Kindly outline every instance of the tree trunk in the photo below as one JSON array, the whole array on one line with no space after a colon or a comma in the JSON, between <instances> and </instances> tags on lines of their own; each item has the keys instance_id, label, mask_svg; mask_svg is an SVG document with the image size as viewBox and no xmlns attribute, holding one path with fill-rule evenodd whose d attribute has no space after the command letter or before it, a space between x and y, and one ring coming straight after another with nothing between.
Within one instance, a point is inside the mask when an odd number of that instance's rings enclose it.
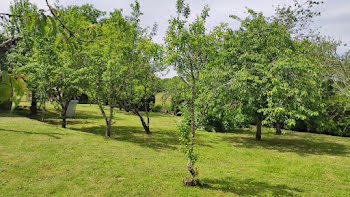
<instances>
[{"instance_id":1,"label":"tree trunk","mask_svg":"<svg viewBox=\"0 0 350 197\"><path fill-rule=\"evenodd\" d=\"M36 115L37 113L37 102L36 93L34 90L32 93L31 105L30 108L31 115Z\"/></svg>"},{"instance_id":2,"label":"tree trunk","mask_svg":"<svg viewBox=\"0 0 350 197\"><path fill-rule=\"evenodd\" d=\"M105 135L106 137L110 137L111 135L111 124L113 116L113 112L114 108L111 104L110 107L110 114L109 119L108 121L106 117L106 128Z\"/></svg>"},{"instance_id":3,"label":"tree trunk","mask_svg":"<svg viewBox=\"0 0 350 197\"><path fill-rule=\"evenodd\" d=\"M256 140L259 141L261 140L261 134L262 120L260 119L263 119L259 116L257 119L257 123L256 128L257 126L256 135Z\"/></svg>"},{"instance_id":4,"label":"tree trunk","mask_svg":"<svg viewBox=\"0 0 350 197\"><path fill-rule=\"evenodd\" d=\"M66 128L66 114L70 100L69 101L65 103L62 107L62 115L61 113L62 117L62 128Z\"/></svg>"},{"instance_id":5,"label":"tree trunk","mask_svg":"<svg viewBox=\"0 0 350 197\"><path fill-rule=\"evenodd\" d=\"M150 125L147 125L142 116L137 110L133 110L134 113L139 116L141 122L144 129L146 133L147 134L151 134L151 132L149 126Z\"/></svg>"},{"instance_id":6,"label":"tree trunk","mask_svg":"<svg viewBox=\"0 0 350 197\"><path fill-rule=\"evenodd\" d=\"M276 125L276 135L281 135L282 134L281 127L281 123L277 122Z\"/></svg>"},{"instance_id":7,"label":"tree trunk","mask_svg":"<svg viewBox=\"0 0 350 197\"><path fill-rule=\"evenodd\" d=\"M195 170L193 168L191 164L191 160L189 159L188 158L187 168L188 170L191 174L193 178L196 176Z\"/></svg>"},{"instance_id":8,"label":"tree trunk","mask_svg":"<svg viewBox=\"0 0 350 197\"><path fill-rule=\"evenodd\" d=\"M106 137L110 137L111 120L112 119L110 115L109 120L108 117L107 118L106 114L102 105L99 101L98 104L98 105L103 116L105 120L106 126L105 135ZM112 115L113 113L113 108L111 107L112 114L111 112Z\"/></svg>"},{"instance_id":9,"label":"tree trunk","mask_svg":"<svg viewBox=\"0 0 350 197\"><path fill-rule=\"evenodd\" d=\"M144 127L147 134L151 133L150 132L149 127L150 123L149 114L149 110L147 101L146 96L144 98L144 101L145 111L147 118L147 120L146 129L144 125L143 127ZM145 95L148 93L147 92L147 87L145 87Z\"/></svg>"},{"instance_id":10,"label":"tree trunk","mask_svg":"<svg viewBox=\"0 0 350 197\"><path fill-rule=\"evenodd\" d=\"M195 88L196 82L195 84L195 80L193 77L192 81L193 80L192 88L191 103L190 102L191 106L191 139L190 150L190 155L194 154L193 153L194 146L195 134L195 129L196 131L195 124L195 117L194 100L196 95L195 94ZM191 174L193 178L197 175L196 174L192 165L191 159L190 158L188 159L187 168L188 170Z\"/></svg>"},{"instance_id":11,"label":"tree trunk","mask_svg":"<svg viewBox=\"0 0 350 197\"><path fill-rule=\"evenodd\" d=\"M147 134L151 134L148 124L147 126L146 124L142 119L141 121L143 126L146 133Z\"/></svg>"},{"instance_id":12,"label":"tree trunk","mask_svg":"<svg viewBox=\"0 0 350 197\"><path fill-rule=\"evenodd\" d=\"M64 114L62 117L62 128L66 128L66 117Z\"/></svg>"}]
</instances>

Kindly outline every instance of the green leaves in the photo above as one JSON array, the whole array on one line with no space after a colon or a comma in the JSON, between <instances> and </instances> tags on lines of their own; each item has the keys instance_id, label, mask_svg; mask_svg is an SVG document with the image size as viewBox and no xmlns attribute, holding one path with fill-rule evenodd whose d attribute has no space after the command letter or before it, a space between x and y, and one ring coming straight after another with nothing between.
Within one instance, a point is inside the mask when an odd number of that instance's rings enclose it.
<instances>
[{"instance_id":1,"label":"green leaves","mask_svg":"<svg viewBox=\"0 0 350 197\"><path fill-rule=\"evenodd\" d=\"M176 5L177 12L180 16L181 13L185 18L188 18L190 14L191 10L190 9L189 4L185 4L184 1L185 0L177 0Z\"/></svg>"},{"instance_id":2,"label":"green leaves","mask_svg":"<svg viewBox=\"0 0 350 197\"><path fill-rule=\"evenodd\" d=\"M27 85L24 81L22 77L23 76L17 76L9 75L7 71L2 71L1 74L0 93L0 103L5 102L3 101L11 100L12 102L12 106L11 110L15 110L13 109L20 103L21 99L24 95L27 90Z\"/></svg>"},{"instance_id":3,"label":"green leaves","mask_svg":"<svg viewBox=\"0 0 350 197\"><path fill-rule=\"evenodd\" d=\"M49 36L55 36L57 34L57 30L56 21L53 17L49 16L48 17L51 23L50 29L50 33Z\"/></svg>"},{"instance_id":4,"label":"green leaves","mask_svg":"<svg viewBox=\"0 0 350 197\"><path fill-rule=\"evenodd\" d=\"M1 83L0 86L0 103L2 103L10 99L11 97L12 90L11 87L5 84Z\"/></svg>"}]
</instances>

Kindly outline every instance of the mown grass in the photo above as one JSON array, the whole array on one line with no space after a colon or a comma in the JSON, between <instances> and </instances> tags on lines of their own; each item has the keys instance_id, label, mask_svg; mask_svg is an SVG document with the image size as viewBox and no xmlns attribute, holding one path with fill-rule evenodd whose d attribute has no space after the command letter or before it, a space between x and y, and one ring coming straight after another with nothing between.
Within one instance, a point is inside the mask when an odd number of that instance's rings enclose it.
<instances>
[{"instance_id":1,"label":"mown grass","mask_svg":"<svg viewBox=\"0 0 350 197\"><path fill-rule=\"evenodd\" d=\"M196 149L199 155L197 166L203 187L184 187L181 178L190 176L186 169L186 159L178 146L178 133L175 125L178 117L157 113L151 113L151 135L145 134L137 116L121 111L116 111L110 140L104 137L104 123L96 105L78 105L76 118L68 120L67 129L59 128L60 119L50 106L46 122L39 122L40 115L31 119L22 116L27 114L26 109L12 114L0 112L0 196L46 196L50 195L67 196L227 196L350 196L350 138L345 138L315 134L285 131L283 136L275 136L273 130L264 127L261 142L255 142L253 128L234 131L230 133L210 133L198 130L198 139Z\"/></svg>"}]
</instances>

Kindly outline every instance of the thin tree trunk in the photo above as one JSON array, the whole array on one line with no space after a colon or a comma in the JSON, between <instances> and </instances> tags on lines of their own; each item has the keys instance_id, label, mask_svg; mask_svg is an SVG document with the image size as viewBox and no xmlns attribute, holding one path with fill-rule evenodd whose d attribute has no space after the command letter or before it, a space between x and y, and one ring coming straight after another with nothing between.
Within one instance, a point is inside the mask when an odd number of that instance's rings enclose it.
<instances>
[{"instance_id":1,"label":"thin tree trunk","mask_svg":"<svg viewBox=\"0 0 350 197\"><path fill-rule=\"evenodd\" d=\"M105 120L106 126L105 135L106 137L110 137L110 133L111 121L111 115L108 120L108 118L101 103L98 103L98 105L103 116ZM111 110L113 114L113 110L111 106Z\"/></svg>"},{"instance_id":2,"label":"thin tree trunk","mask_svg":"<svg viewBox=\"0 0 350 197\"><path fill-rule=\"evenodd\" d=\"M263 119L259 116L257 119L257 123L256 128L257 126L256 135L256 140L259 141L261 140L261 134L262 120L260 119Z\"/></svg>"},{"instance_id":3,"label":"thin tree trunk","mask_svg":"<svg viewBox=\"0 0 350 197\"><path fill-rule=\"evenodd\" d=\"M62 128L66 128L66 117L64 114L62 117Z\"/></svg>"},{"instance_id":4,"label":"thin tree trunk","mask_svg":"<svg viewBox=\"0 0 350 197\"><path fill-rule=\"evenodd\" d=\"M281 124L282 123L278 122L276 124L276 135L281 135L282 133L281 128Z\"/></svg>"},{"instance_id":5,"label":"thin tree trunk","mask_svg":"<svg viewBox=\"0 0 350 197\"><path fill-rule=\"evenodd\" d=\"M108 125L108 119L102 105L99 103L98 105L101 112L105 120L106 124L107 127Z\"/></svg>"},{"instance_id":6,"label":"thin tree trunk","mask_svg":"<svg viewBox=\"0 0 350 197\"><path fill-rule=\"evenodd\" d=\"M107 120L107 125L105 135L106 137L110 137L111 135L111 124L113 116L113 112L114 108L111 104L110 106L110 111L109 120Z\"/></svg>"},{"instance_id":7,"label":"thin tree trunk","mask_svg":"<svg viewBox=\"0 0 350 197\"><path fill-rule=\"evenodd\" d=\"M147 101L146 96L144 97L144 101L145 111L147 118L147 124L148 132L150 132L149 129L150 121L149 117L148 106L149 102L148 104ZM145 95L148 93L147 92L147 87L145 87ZM147 131L146 132L147 134Z\"/></svg>"},{"instance_id":8,"label":"thin tree trunk","mask_svg":"<svg viewBox=\"0 0 350 197\"><path fill-rule=\"evenodd\" d=\"M192 87L191 104L190 102L191 108L191 139L190 150L190 155L194 154L193 153L194 146L195 134L195 119L194 102L195 96L196 96L195 92L195 88L196 82L195 84L195 80L193 77L192 81L193 81ZM187 168L190 173L191 173L192 177L195 177L196 175L196 174L192 165L190 158L188 159Z\"/></svg>"},{"instance_id":9,"label":"thin tree trunk","mask_svg":"<svg viewBox=\"0 0 350 197\"><path fill-rule=\"evenodd\" d=\"M31 115L36 115L37 113L37 102L36 93L34 90L32 93L31 105L30 107Z\"/></svg>"},{"instance_id":10,"label":"thin tree trunk","mask_svg":"<svg viewBox=\"0 0 350 197\"><path fill-rule=\"evenodd\" d=\"M62 106L62 115L61 113L62 117L62 128L66 128L66 114L70 100L63 105L65 106Z\"/></svg>"},{"instance_id":11,"label":"thin tree trunk","mask_svg":"<svg viewBox=\"0 0 350 197\"><path fill-rule=\"evenodd\" d=\"M144 119L140 113L136 110L132 111L139 117L143 127L146 133L147 134L151 134L150 127L149 129L149 124L147 125L145 121L144 120Z\"/></svg>"}]
</instances>

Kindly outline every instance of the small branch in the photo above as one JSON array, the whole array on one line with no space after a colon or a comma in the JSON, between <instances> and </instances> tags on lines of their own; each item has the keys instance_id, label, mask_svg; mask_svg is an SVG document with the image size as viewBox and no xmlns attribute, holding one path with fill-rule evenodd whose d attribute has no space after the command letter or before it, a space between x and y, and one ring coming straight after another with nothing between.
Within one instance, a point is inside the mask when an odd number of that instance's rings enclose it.
<instances>
[{"instance_id":1,"label":"small branch","mask_svg":"<svg viewBox=\"0 0 350 197\"><path fill-rule=\"evenodd\" d=\"M69 32L69 36L71 37L75 37L78 41L87 42L96 42L93 40L83 40L75 36L75 32L71 30L59 19L51 6L48 2L48 0L46 0L46 3L51 13L55 18L57 20L58 20L62 27L68 31Z\"/></svg>"},{"instance_id":2,"label":"small branch","mask_svg":"<svg viewBox=\"0 0 350 197\"><path fill-rule=\"evenodd\" d=\"M11 46L15 44L17 40L19 40L23 39L23 36L16 36L0 44L0 53L4 53L8 51L10 47Z\"/></svg>"},{"instance_id":3,"label":"small branch","mask_svg":"<svg viewBox=\"0 0 350 197\"><path fill-rule=\"evenodd\" d=\"M180 75L179 75L184 82L189 86L192 86L186 79L184 76Z\"/></svg>"},{"instance_id":4,"label":"small branch","mask_svg":"<svg viewBox=\"0 0 350 197\"><path fill-rule=\"evenodd\" d=\"M23 17L23 15L17 15L5 13L0 13L0 15L4 15L10 17Z\"/></svg>"},{"instance_id":5,"label":"small branch","mask_svg":"<svg viewBox=\"0 0 350 197\"><path fill-rule=\"evenodd\" d=\"M214 96L215 94L216 96L216 92L218 88L218 85L217 85L220 73L220 68L218 65L217 76L215 80L216 86L214 89L212 94L206 103L206 105L202 112L201 113L200 117L196 125L195 124L195 128L199 128L198 127L201 121L209 106L210 101L211 101Z\"/></svg>"}]
</instances>

